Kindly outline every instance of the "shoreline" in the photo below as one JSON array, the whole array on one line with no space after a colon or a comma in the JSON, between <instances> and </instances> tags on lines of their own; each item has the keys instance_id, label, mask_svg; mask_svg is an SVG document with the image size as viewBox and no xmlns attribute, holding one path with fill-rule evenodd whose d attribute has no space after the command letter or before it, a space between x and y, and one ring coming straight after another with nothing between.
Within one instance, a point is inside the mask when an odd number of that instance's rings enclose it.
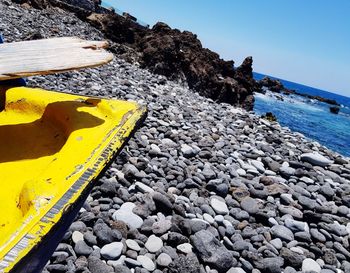
<instances>
[{"instance_id":1,"label":"shoreline","mask_svg":"<svg viewBox=\"0 0 350 273\"><path fill-rule=\"evenodd\" d=\"M114 97L139 101L149 107L149 114L142 128L138 131L92 191L87 201L43 272L82 272L86 273L113 272L225 273L305 272L309 270L319 272L349 272L350 216L350 159L339 156L323 146L309 141L297 133L276 123L270 123L249 112L225 103L219 104L194 92L187 87L125 61L117 53L112 63L102 67L55 75L33 77L29 79L29 85L60 91L68 91L86 95ZM13 40L23 40L34 32L43 35L59 35L76 35L82 38L100 40L105 38L104 34L66 11L26 9L17 5L10 8L0 1L0 7L4 12L0 21L5 36ZM323 156L308 155L313 152ZM36 18L28 25L29 18ZM118 46L111 42L112 48Z\"/></svg>"},{"instance_id":2,"label":"shoreline","mask_svg":"<svg viewBox=\"0 0 350 273\"><path fill-rule=\"evenodd\" d=\"M291 128L292 130L300 132L304 134L311 140L317 141L328 147L328 148L345 156L350 156L350 151L346 146L350 136L345 129L350 127L349 113L348 109L344 109L337 115L330 113L327 105L319 102L310 102L302 97L294 95L292 97L284 96L283 94L272 92L267 90L265 94L259 93L255 93L255 102L254 111L261 115L271 111L277 118L280 123Z\"/></svg>"},{"instance_id":3,"label":"shoreline","mask_svg":"<svg viewBox=\"0 0 350 273\"><path fill-rule=\"evenodd\" d=\"M259 93L263 93L265 92L265 88L270 91L275 93L282 94L281 93L288 96L291 95L296 95L302 97L319 101L327 104L331 106L337 106L337 107L341 106L341 104L335 100L326 98L320 96L308 94L306 93L302 93L292 89L287 88L282 84L280 80L271 78L269 76L265 76L264 78L258 81L257 80L259 87L261 88L255 91Z\"/></svg>"}]
</instances>

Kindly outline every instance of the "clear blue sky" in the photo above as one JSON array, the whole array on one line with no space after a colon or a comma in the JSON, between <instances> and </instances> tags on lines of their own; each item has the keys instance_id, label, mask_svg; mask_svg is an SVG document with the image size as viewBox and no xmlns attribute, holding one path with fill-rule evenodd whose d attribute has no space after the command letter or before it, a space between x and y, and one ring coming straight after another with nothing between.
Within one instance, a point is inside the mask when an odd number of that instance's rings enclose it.
<instances>
[{"instance_id":1,"label":"clear blue sky","mask_svg":"<svg viewBox=\"0 0 350 273\"><path fill-rule=\"evenodd\" d=\"M196 33L204 46L219 53L223 59L233 59L238 66L246 56L253 55L255 71L341 94L350 96L350 0L221 0L176 0L172 1L158 0L107 0L105 2L131 14L143 21L151 25L161 21L181 30L188 30Z\"/></svg>"}]
</instances>

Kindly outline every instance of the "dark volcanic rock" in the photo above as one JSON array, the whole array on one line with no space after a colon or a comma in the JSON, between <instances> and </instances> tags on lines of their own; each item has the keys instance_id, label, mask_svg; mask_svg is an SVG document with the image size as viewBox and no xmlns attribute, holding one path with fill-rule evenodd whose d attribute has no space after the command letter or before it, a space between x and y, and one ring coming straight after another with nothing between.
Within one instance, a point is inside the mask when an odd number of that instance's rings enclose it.
<instances>
[{"instance_id":1,"label":"dark volcanic rock","mask_svg":"<svg viewBox=\"0 0 350 273\"><path fill-rule=\"evenodd\" d=\"M265 87L269 89L271 91L278 92L278 93L285 89L284 88L283 84L280 81L276 79L272 79L268 77L264 77L263 79L258 82L258 83L261 87Z\"/></svg>"},{"instance_id":2,"label":"dark volcanic rock","mask_svg":"<svg viewBox=\"0 0 350 273\"><path fill-rule=\"evenodd\" d=\"M281 257L285 259L284 260L286 264L291 266L296 269L299 269L301 266L303 261L306 257L305 256L298 253L292 251L286 248L282 248L281 252L280 253Z\"/></svg>"},{"instance_id":3,"label":"dark volcanic rock","mask_svg":"<svg viewBox=\"0 0 350 273\"><path fill-rule=\"evenodd\" d=\"M331 113L338 114L340 109L340 108L336 106L332 106L329 108Z\"/></svg>"},{"instance_id":4,"label":"dark volcanic rock","mask_svg":"<svg viewBox=\"0 0 350 273\"><path fill-rule=\"evenodd\" d=\"M194 89L204 96L209 97L220 102L226 102L231 104L240 105L247 109L252 109L254 99L252 95L255 82L250 73L247 76L246 72L251 70L252 62L252 58L248 57L239 68L235 71L233 67L233 61L225 61L220 59L219 55L203 47L195 34L187 31L182 32L176 29L172 29L167 25L163 23L157 23L146 35L137 42L138 51L142 52L141 62L143 66L148 68L155 73L164 75L171 79L177 79L186 80L190 88Z\"/></svg>"},{"instance_id":5,"label":"dark volcanic rock","mask_svg":"<svg viewBox=\"0 0 350 273\"><path fill-rule=\"evenodd\" d=\"M266 114L261 116L261 118L263 118L269 121L277 121L277 119L275 115L271 112L267 112Z\"/></svg>"},{"instance_id":6,"label":"dark volcanic rock","mask_svg":"<svg viewBox=\"0 0 350 273\"><path fill-rule=\"evenodd\" d=\"M134 44L136 41L136 37L145 31L144 28L138 25L134 22L123 17L115 14L104 14L92 13L85 19L94 26L102 30L109 38L118 43Z\"/></svg>"},{"instance_id":7,"label":"dark volcanic rock","mask_svg":"<svg viewBox=\"0 0 350 273\"><path fill-rule=\"evenodd\" d=\"M99 259L97 257L91 256L88 259L88 267L91 273L99 273L104 272L102 273L114 272L113 268L112 267L107 265Z\"/></svg>"},{"instance_id":8,"label":"dark volcanic rock","mask_svg":"<svg viewBox=\"0 0 350 273\"><path fill-rule=\"evenodd\" d=\"M116 230L112 230L108 225L103 222L103 220L99 219L96 223L93 228L93 230L97 237L98 241L102 244L106 244L121 240L122 236L120 232Z\"/></svg>"},{"instance_id":9,"label":"dark volcanic rock","mask_svg":"<svg viewBox=\"0 0 350 273\"><path fill-rule=\"evenodd\" d=\"M170 214L173 208L173 205L168 198L164 195L160 193L156 192L152 195L153 201L154 201L158 211L161 211L167 214Z\"/></svg>"},{"instance_id":10,"label":"dark volcanic rock","mask_svg":"<svg viewBox=\"0 0 350 273\"><path fill-rule=\"evenodd\" d=\"M278 273L282 272L282 270L281 268L284 264L284 259L280 257L275 257L271 258L265 258L255 264L257 268L261 270L261 272L268 273Z\"/></svg>"},{"instance_id":11,"label":"dark volcanic rock","mask_svg":"<svg viewBox=\"0 0 350 273\"><path fill-rule=\"evenodd\" d=\"M201 230L194 234L191 238L192 243L197 252L199 256L203 261L218 269L219 272L225 272L232 267L233 263L233 257L231 253L226 249L219 240L215 238L213 234L206 230Z\"/></svg>"},{"instance_id":12,"label":"dark volcanic rock","mask_svg":"<svg viewBox=\"0 0 350 273\"><path fill-rule=\"evenodd\" d=\"M169 272L172 273L197 273L201 272L200 269L200 265L196 255L192 254L190 254L185 256L183 255L178 256L169 266Z\"/></svg>"},{"instance_id":13,"label":"dark volcanic rock","mask_svg":"<svg viewBox=\"0 0 350 273\"><path fill-rule=\"evenodd\" d=\"M13 0L13 2L20 4L28 4L33 7L37 9L45 9L51 6L61 8L71 12L75 13L79 18L84 19L88 16L93 12L97 12L108 13L108 11L100 6L102 0Z\"/></svg>"},{"instance_id":14,"label":"dark volcanic rock","mask_svg":"<svg viewBox=\"0 0 350 273\"><path fill-rule=\"evenodd\" d=\"M313 99L332 105L340 106L340 105L337 101L330 99L325 98L318 96L310 95L298 92L297 91L286 88L280 81L276 79L272 79L269 77L265 77L256 83L258 87L254 90L260 93L265 93L267 89L273 92L278 93L282 93L286 95L290 95L291 94L300 96L305 97L309 99ZM330 111L333 113L336 113L331 111L338 109L338 113L339 111L339 107L330 107Z\"/></svg>"}]
</instances>

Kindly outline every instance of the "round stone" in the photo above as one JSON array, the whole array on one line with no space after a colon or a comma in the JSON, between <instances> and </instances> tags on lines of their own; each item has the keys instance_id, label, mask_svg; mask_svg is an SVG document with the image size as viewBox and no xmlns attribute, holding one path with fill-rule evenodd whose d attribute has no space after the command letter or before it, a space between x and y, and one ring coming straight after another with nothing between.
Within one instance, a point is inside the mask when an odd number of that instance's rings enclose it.
<instances>
[{"instance_id":1,"label":"round stone","mask_svg":"<svg viewBox=\"0 0 350 273\"><path fill-rule=\"evenodd\" d=\"M157 264L162 267L166 267L172 262L172 258L167 254L165 253L161 253L158 257L156 261Z\"/></svg>"},{"instance_id":2,"label":"round stone","mask_svg":"<svg viewBox=\"0 0 350 273\"><path fill-rule=\"evenodd\" d=\"M223 223L224 219L225 218L221 215L216 215L214 218L215 221L219 223Z\"/></svg>"},{"instance_id":3,"label":"round stone","mask_svg":"<svg viewBox=\"0 0 350 273\"><path fill-rule=\"evenodd\" d=\"M177 248L179 251L185 254L191 253L192 251L192 245L188 243L184 243L179 245L178 244Z\"/></svg>"},{"instance_id":4,"label":"round stone","mask_svg":"<svg viewBox=\"0 0 350 273\"><path fill-rule=\"evenodd\" d=\"M79 241L75 244L74 251L75 251L77 255L82 255L86 256L91 254L93 251L93 249L85 243L86 242L81 240Z\"/></svg>"},{"instance_id":5,"label":"round stone","mask_svg":"<svg viewBox=\"0 0 350 273\"><path fill-rule=\"evenodd\" d=\"M136 182L135 184L135 188L139 190L143 193L150 193L155 191L150 187L140 182Z\"/></svg>"},{"instance_id":6,"label":"round stone","mask_svg":"<svg viewBox=\"0 0 350 273\"><path fill-rule=\"evenodd\" d=\"M282 248L283 244L284 243L280 240L282 239L277 238L270 241L271 246L272 245L278 250L280 250Z\"/></svg>"},{"instance_id":7,"label":"round stone","mask_svg":"<svg viewBox=\"0 0 350 273\"><path fill-rule=\"evenodd\" d=\"M123 243L119 242L113 242L102 247L100 252L102 257L109 260L114 260L120 257L121 254L123 249Z\"/></svg>"},{"instance_id":8,"label":"round stone","mask_svg":"<svg viewBox=\"0 0 350 273\"><path fill-rule=\"evenodd\" d=\"M299 254L304 255L304 254L303 250L297 247L291 247L290 250L294 252Z\"/></svg>"},{"instance_id":9,"label":"round stone","mask_svg":"<svg viewBox=\"0 0 350 273\"><path fill-rule=\"evenodd\" d=\"M265 168L263 163L260 161L256 160L252 160L251 163L260 173L264 173L265 172Z\"/></svg>"},{"instance_id":10,"label":"round stone","mask_svg":"<svg viewBox=\"0 0 350 273\"><path fill-rule=\"evenodd\" d=\"M166 220L163 220L156 222L152 225L152 229L153 233L158 234L156 235L161 235L167 232L172 226L172 222L170 220L164 219Z\"/></svg>"},{"instance_id":11,"label":"round stone","mask_svg":"<svg viewBox=\"0 0 350 273\"><path fill-rule=\"evenodd\" d=\"M259 207L257 201L254 199L250 197L245 197L241 202L241 208L250 214L255 214L259 211Z\"/></svg>"},{"instance_id":12,"label":"round stone","mask_svg":"<svg viewBox=\"0 0 350 273\"><path fill-rule=\"evenodd\" d=\"M214 218L209 214L205 213L203 215L203 219L209 223L209 224L213 224L215 222Z\"/></svg>"},{"instance_id":13,"label":"round stone","mask_svg":"<svg viewBox=\"0 0 350 273\"><path fill-rule=\"evenodd\" d=\"M141 263L142 267L149 271L154 271L156 267L154 263L149 257L142 255L141 255L137 257L137 261Z\"/></svg>"},{"instance_id":14,"label":"round stone","mask_svg":"<svg viewBox=\"0 0 350 273\"><path fill-rule=\"evenodd\" d=\"M246 273L243 269L238 267L235 267L230 269L226 272L229 273Z\"/></svg>"},{"instance_id":15,"label":"round stone","mask_svg":"<svg viewBox=\"0 0 350 273\"><path fill-rule=\"evenodd\" d=\"M240 168L236 170L237 174L240 176L245 176L246 175L246 171L243 169Z\"/></svg>"},{"instance_id":16,"label":"round stone","mask_svg":"<svg viewBox=\"0 0 350 273\"><path fill-rule=\"evenodd\" d=\"M162 248L163 244L163 241L158 237L154 235L151 235L148 239L145 245L146 248L152 253L154 253L158 251Z\"/></svg>"},{"instance_id":17,"label":"round stone","mask_svg":"<svg viewBox=\"0 0 350 273\"><path fill-rule=\"evenodd\" d=\"M333 163L334 162L330 160L318 153L314 152L315 153L305 153L300 156L301 160L304 161L311 163L313 165L324 167L329 165Z\"/></svg>"},{"instance_id":18,"label":"round stone","mask_svg":"<svg viewBox=\"0 0 350 273\"><path fill-rule=\"evenodd\" d=\"M84 236L81 232L77 231L74 231L72 234L72 240L75 244L79 241L80 241L84 240Z\"/></svg>"},{"instance_id":19,"label":"round stone","mask_svg":"<svg viewBox=\"0 0 350 273\"><path fill-rule=\"evenodd\" d=\"M321 272L321 268L319 264L317 262L310 258L306 258L302 263L302 272L305 273L319 273Z\"/></svg>"},{"instance_id":20,"label":"round stone","mask_svg":"<svg viewBox=\"0 0 350 273\"><path fill-rule=\"evenodd\" d=\"M114 213L112 217L115 221L122 221L128 225L131 229L137 229L141 227L143 223L143 221L141 217L133 213L132 210L135 206L135 204L128 202L122 205L120 209L115 212Z\"/></svg>"},{"instance_id":21,"label":"round stone","mask_svg":"<svg viewBox=\"0 0 350 273\"><path fill-rule=\"evenodd\" d=\"M270 230L271 234L275 237L279 238L286 241L290 241L294 240L294 236L292 231L286 227L281 225L274 225Z\"/></svg>"},{"instance_id":22,"label":"round stone","mask_svg":"<svg viewBox=\"0 0 350 273\"><path fill-rule=\"evenodd\" d=\"M140 251L141 249L141 248L138 243L134 240L130 239L127 239L125 242L128 248L136 251Z\"/></svg>"},{"instance_id":23,"label":"round stone","mask_svg":"<svg viewBox=\"0 0 350 273\"><path fill-rule=\"evenodd\" d=\"M124 263L129 267L139 267L141 266L141 262L138 261L134 259L130 258L125 258Z\"/></svg>"},{"instance_id":24,"label":"round stone","mask_svg":"<svg viewBox=\"0 0 350 273\"><path fill-rule=\"evenodd\" d=\"M189 158L195 156L196 154L195 150L193 148L186 144L182 144L181 147L181 151L185 157Z\"/></svg>"},{"instance_id":25,"label":"round stone","mask_svg":"<svg viewBox=\"0 0 350 273\"><path fill-rule=\"evenodd\" d=\"M304 231L309 232L309 227L307 223L305 222L298 221L288 218L285 221L285 226L289 228L291 230L296 232L297 231Z\"/></svg>"},{"instance_id":26,"label":"round stone","mask_svg":"<svg viewBox=\"0 0 350 273\"><path fill-rule=\"evenodd\" d=\"M224 215L229 213L228 207L227 206L225 202L220 200L216 198L212 198L210 201L210 204L216 213Z\"/></svg>"}]
</instances>

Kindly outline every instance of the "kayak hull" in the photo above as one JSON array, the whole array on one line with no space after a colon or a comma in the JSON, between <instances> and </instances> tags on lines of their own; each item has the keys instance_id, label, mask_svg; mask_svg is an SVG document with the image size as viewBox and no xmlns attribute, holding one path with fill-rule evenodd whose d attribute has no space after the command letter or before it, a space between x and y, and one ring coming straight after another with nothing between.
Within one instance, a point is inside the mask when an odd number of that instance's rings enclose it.
<instances>
[{"instance_id":1,"label":"kayak hull","mask_svg":"<svg viewBox=\"0 0 350 273\"><path fill-rule=\"evenodd\" d=\"M43 237L40 243L39 243L23 258L11 269L10 273L34 273L41 272L65 234L71 224L74 220L87 197L93 185L93 180L91 184L86 188L79 199L70 208L70 209L63 214L58 224L53 227L50 232Z\"/></svg>"},{"instance_id":2,"label":"kayak hull","mask_svg":"<svg viewBox=\"0 0 350 273\"><path fill-rule=\"evenodd\" d=\"M0 150L0 173L4 174L4 181L6 186L0 197L8 203L0 205L9 214L0 216L0 233L1 237L0 256L0 272L39 272L44 266L69 226L73 221L95 182L116 156L132 133L141 123L146 115L146 109L135 103L114 100L85 97L37 89L21 88L7 89L5 109L0 114L0 141L9 142L5 132L16 132L8 138L12 141ZM64 142L57 147L52 147L59 141L61 136ZM26 147L26 142L35 141L35 145ZM23 112L27 112L30 118L22 117ZM11 145L16 141L24 145ZM24 172L18 174L19 168ZM56 142L51 143L53 137ZM50 131L46 128L51 126ZM17 170L17 175L13 174Z\"/></svg>"}]
</instances>

